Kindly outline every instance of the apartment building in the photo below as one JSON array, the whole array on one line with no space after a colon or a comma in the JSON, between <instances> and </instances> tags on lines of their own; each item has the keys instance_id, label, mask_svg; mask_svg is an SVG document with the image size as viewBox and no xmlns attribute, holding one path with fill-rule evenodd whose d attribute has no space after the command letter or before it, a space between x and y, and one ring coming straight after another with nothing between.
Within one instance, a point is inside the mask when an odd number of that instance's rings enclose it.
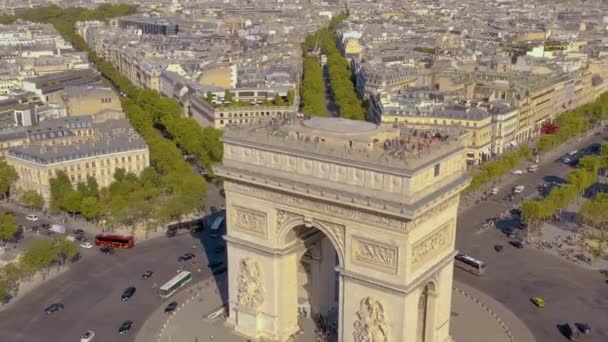
<instances>
[{"instance_id":1,"label":"apartment building","mask_svg":"<svg viewBox=\"0 0 608 342\"><path fill-rule=\"evenodd\" d=\"M23 190L34 190L40 193L48 204L50 196L50 181L60 171L64 171L75 186L78 182L85 182L88 177L95 177L100 187L108 186L112 182L115 171L119 168L139 175L149 164L149 150L143 139L134 130L126 120L109 120L103 123L93 123L91 118L79 118L65 118L58 122L47 123L47 127L54 124L55 131L39 128L35 131L26 131L27 143L20 146L10 146L5 157L10 165L14 166L20 177L14 186Z\"/></svg>"}]
</instances>

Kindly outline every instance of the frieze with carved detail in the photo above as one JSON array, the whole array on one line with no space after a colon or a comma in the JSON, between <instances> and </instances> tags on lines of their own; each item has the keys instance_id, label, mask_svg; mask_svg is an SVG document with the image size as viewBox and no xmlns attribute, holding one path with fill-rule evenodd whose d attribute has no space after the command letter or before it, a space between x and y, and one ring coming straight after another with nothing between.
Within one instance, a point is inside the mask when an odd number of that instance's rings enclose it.
<instances>
[{"instance_id":1,"label":"frieze with carved detail","mask_svg":"<svg viewBox=\"0 0 608 342\"><path fill-rule=\"evenodd\" d=\"M358 237L353 237L352 242L352 250L353 258L356 263L375 268L380 267L389 270L394 273L397 271L398 255L398 247L388 245Z\"/></svg>"},{"instance_id":2,"label":"frieze with carved detail","mask_svg":"<svg viewBox=\"0 0 608 342\"><path fill-rule=\"evenodd\" d=\"M447 249L452 245L454 220L450 220L432 233L415 244L412 248L411 271L414 271Z\"/></svg>"},{"instance_id":3,"label":"frieze with carved detail","mask_svg":"<svg viewBox=\"0 0 608 342\"><path fill-rule=\"evenodd\" d=\"M315 201L295 196L288 195L275 191L270 191L260 188L233 182L226 182L224 186L227 191L232 191L251 196L267 200L284 204L292 205L316 211L324 214L335 215L348 220L361 222L376 226L404 232L410 227L406 220L398 220L386 216L378 215L334 205L320 201Z\"/></svg>"},{"instance_id":4,"label":"frieze with carved detail","mask_svg":"<svg viewBox=\"0 0 608 342\"><path fill-rule=\"evenodd\" d=\"M234 212L232 224L232 228L241 231L265 237L267 236L267 217L266 213L251 209L237 206L233 206L232 208Z\"/></svg>"}]
</instances>

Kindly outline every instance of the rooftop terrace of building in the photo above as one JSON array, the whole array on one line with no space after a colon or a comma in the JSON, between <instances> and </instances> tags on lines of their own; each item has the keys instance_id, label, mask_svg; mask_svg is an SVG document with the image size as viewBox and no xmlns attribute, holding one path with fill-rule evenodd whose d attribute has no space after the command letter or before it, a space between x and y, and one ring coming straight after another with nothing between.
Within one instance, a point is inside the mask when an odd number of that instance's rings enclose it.
<instances>
[{"instance_id":1,"label":"rooftop terrace of building","mask_svg":"<svg viewBox=\"0 0 608 342\"><path fill-rule=\"evenodd\" d=\"M455 152L463 148L461 139L465 133L460 129L422 130L381 126L367 122L335 118L306 117L300 113L267 120L261 119L249 125L230 125L225 131L223 140L228 143L248 145L291 153L307 154L314 158L325 159L335 162L353 163L397 170L413 170L441 156Z\"/></svg>"}]
</instances>

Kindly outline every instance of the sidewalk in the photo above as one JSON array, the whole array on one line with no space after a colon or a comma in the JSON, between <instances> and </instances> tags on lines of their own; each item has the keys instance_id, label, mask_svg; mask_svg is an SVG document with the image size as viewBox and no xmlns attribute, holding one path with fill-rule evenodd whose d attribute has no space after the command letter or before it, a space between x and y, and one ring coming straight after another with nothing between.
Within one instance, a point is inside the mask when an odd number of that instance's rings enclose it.
<instances>
[{"instance_id":1,"label":"sidewalk","mask_svg":"<svg viewBox=\"0 0 608 342\"><path fill-rule=\"evenodd\" d=\"M197 284L197 289L193 292L189 290L183 291L169 301L176 300L180 305L179 310L169 317L161 312L161 308L143 325L137 337L135 342L206 342L210 341L225 342L246 342L245 338L233 334L229 328L225 326L223 317L218 310L221 306L221 302L215 291L215 287L207 285L199 289ZM521 321L503 305L481 292L464 284L455 282L452 302L451 335L456 342L482 341L503 342L535 342L533 335ZM309 342L313 340L314 325L310 319L302 319L300 322L303 334L298 336L296 341L303 342ZM209 318L215 313L220 314L214 318Z\"/></svg>"}]
</instances>

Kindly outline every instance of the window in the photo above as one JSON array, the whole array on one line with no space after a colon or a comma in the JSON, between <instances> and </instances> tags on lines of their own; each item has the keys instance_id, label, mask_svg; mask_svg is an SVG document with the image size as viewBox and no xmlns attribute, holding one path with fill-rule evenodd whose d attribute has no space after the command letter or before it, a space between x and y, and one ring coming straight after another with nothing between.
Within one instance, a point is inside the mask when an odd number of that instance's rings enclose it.
<instances>
[{"instance_id":1,"label":"window","mask_svg":"<svg viewBox=\"0 0 608 342\"><path fill-rule=\"evenodd\" d=\"M435 177L439 176L440 172L440 164L436 164L434 167L434 175Z\"/></svg>"},{"instance_id":2,"label":"window","mask_svg":"<svg viewBox=\"0 0 608 342\"><path fill-rule=\"evenodd\" d=\"M91 163L91 167L95 167L95 161L92 161Z\"/></svg>"}]
</instances>

